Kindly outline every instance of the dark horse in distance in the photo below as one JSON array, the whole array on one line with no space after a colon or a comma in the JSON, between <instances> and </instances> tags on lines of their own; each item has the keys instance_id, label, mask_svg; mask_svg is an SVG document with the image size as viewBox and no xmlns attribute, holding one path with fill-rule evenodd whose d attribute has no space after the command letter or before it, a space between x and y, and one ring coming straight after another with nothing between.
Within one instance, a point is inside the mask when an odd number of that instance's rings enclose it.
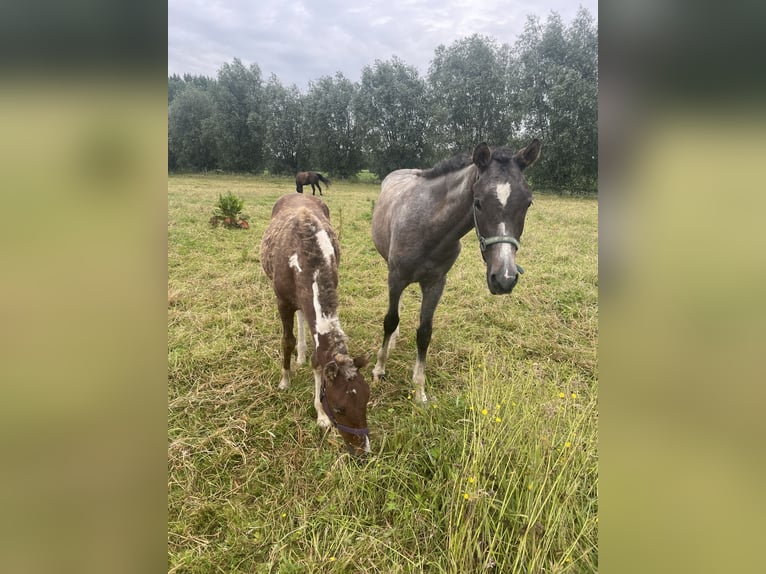
<instances>
[{"instance_id":1,"label":"dark horse in distance","mask_svg":"<svg viewBox=\"0 0 766 574\"><path fill-rule=\"evenodd\" d=\"M320 181L324 183L329 187L331 182L320 173L312 171L305 171L296 173L296 191L299 193L303 193L303 186L311 184L312 190L312 195L316 194L315 184L319 191L321 197L323 195L321 187L319 183Z\"/></svg>"},{"instance_id":2,"label":"dark horse in distance","mask_svg":"<svg viewBox=\"0 0 766 574\"><path fill-rule=\"evenodd\" d=\"M281 197L274 205L271 220L263 236L260 257L262 266L273 286L283 327L282 344L283 357L282 374L279 389L289 389L291 356L296 347L293 325L296 313L298 325L297 364L302 363L306 358L305 325L309 327L315 347L311 360L315 384L314 404L317 414L317 422L324 430L335 425L353 455L362 455L371 451L366 416L370 390L360 371L367 363L367 357L349 357L346 334L342 330L338 314L338 270L340 250L336 234L330 223L329 208L320 198L289 194Z\"/></svg>"},{"instance_id":3,"label":"dark horse in distance","mask_svg":"<svg viewBox=\"0 0 766 574\"><path fill-rule=\"evenodd\" d=\"M476 229L481 254L485 262L488 290L493 294L511 293L522 271L516 260L527 211L532 202L532 196L522 172L536 161L540 155L541 143L536 139L516 153L506 148L491 149L484 143L478 144L472 155L464 154L444 161L430 169L400 169L389 174L383 181L372 219L372 235L375 246L388 265L388 310L384 320L384 337L373 372L374 382L384 376L387 358L398 333L400 298L407 285L418 282L422 293L419 327L416 334L417 354L413 375L417 401L428 401L424 390L426 353L431 340L433 316L445 286L447 273L456 261L461 249L461 237Z\"/></svg>"}]
</instances>

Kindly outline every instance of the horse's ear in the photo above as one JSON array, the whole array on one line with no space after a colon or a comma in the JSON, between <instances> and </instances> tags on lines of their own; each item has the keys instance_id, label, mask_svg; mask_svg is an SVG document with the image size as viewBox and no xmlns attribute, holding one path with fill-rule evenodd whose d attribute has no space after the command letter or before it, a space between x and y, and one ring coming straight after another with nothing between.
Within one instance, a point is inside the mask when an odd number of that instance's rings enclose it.
<instances>
[{"instance_id":1,"label":"horse's ear","mask_svg":"<svg viewBox=\"0 0 766 574\"><path fill-rule=\"evenodd\" d=\"M329 383L333 383L338 374L339 366L335 361L331 361L324 366L323 372L325 380L329 382Z\"/></svg>"},{"instance_id":2,"label":"horse's ear","mask_svg":"<svg viewBox=\"0 0 766 574\"><path fill-rule=\"evenodd\" d=\"M486 168L489 164L491 160L491 151L486 143L482 141L475 149L473 153L473 163L477 165L481 169Z\"/></svg>"},{"instance_id":3,"label":"horse's ear","mask_svg":"<svg viewBox=\"0 0 766 574\"><path fill-rule=\"evenodd\" d=\"M518 151L514 158L522 171L536 162L540 155L541 149L541 143L539 139L535 138L531 143L524 148Z\"/></svg>"},{"instance_id":4,"label":"horse's ear","mask_svg":"<svg viewBox=\"0 0 766 574\"><path fill-rule=\"evenodd\" d=\"M367 356L365 355L366 356L355 357L353 361L354 365L357 369L361 369L368 365L369 360Z\"/></svg>"}]
</instances>

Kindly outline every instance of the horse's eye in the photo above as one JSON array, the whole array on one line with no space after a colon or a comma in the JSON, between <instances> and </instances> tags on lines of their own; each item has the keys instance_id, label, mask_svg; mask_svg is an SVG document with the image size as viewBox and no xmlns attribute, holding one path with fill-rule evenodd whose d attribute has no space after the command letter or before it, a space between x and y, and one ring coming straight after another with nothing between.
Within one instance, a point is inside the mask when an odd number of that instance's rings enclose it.
<instances>
[{"instance_id":1,"label":"horse's eye","mask_svg":"<svg viewBox=\"0 0 766 574\"><path fill-rule=\"evenodd\" d=\"M474 206L475 208L480 210L481 208L481 201L478 199L477 198L474 202Z\"/></svg>"}]
</instances>

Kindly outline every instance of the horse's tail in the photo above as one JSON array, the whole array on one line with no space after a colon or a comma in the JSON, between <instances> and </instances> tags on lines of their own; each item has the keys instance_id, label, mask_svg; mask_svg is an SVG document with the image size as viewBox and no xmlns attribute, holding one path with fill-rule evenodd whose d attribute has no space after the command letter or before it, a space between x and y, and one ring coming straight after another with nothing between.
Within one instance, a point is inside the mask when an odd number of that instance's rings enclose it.
<instances>
[{"instance_id":1,"label":"horse's tail","mask_svg":"<svg viewBox=\"0 0 766 574\"><path fill-rule=\"evenodd\" d=\"M322 174L317 172L317 176L320 181L324 183L329 187L331 182L330 181L329 179L325 178Z\"/></svg>"}]
</instances>

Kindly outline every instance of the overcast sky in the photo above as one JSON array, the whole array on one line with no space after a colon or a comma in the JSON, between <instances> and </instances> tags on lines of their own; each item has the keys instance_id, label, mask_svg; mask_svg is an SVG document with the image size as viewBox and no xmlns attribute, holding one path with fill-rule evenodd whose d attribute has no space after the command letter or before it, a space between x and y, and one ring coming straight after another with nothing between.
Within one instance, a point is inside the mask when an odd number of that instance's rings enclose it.
<instances>
[{"instance_id":1,"label":"overcast sky","mask_svg":"<svg viewBox=\"0 0 766 574\"><path fill-rule=\"evenodd\" d=\"M168 0L168 73L204 75L214 77L223 63L238 58L246 65L257 63L266 81L273 72L284 85L296 84L301 91L306 91L309 81L341 71L351 81L358 81L364 66L374 64L375 60L389 60L395 55L409 65L415 66L424 78L437 45L449 46L456 40L476 33L493 37L499 43L513 44L521 32L529 15L537 15L543 23L552 10L557 12L568 26L581 4L598 20L597 0L464 0Z\"/></svg>"}]
</instances>

